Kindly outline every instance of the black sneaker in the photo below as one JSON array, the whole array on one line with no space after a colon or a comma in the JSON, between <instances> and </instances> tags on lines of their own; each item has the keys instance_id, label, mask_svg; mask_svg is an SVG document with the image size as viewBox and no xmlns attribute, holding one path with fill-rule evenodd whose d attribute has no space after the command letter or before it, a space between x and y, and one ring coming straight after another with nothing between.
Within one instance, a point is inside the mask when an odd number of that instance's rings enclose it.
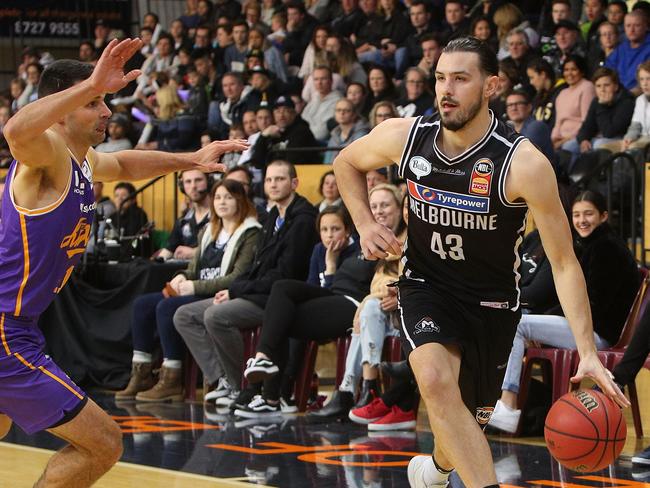
<instances>
[{"instance_id":1,"label":"black sneaker","mask_svg":"<svg viewBox=\"0 0 650 488\"><path fill-rule=\"evenodd\" d=\"M262 395L256 395L252 401L245 407L236 409L234 412L236 416L246 418L254 418L278 416L282 415L280 404L280 402L273 404L269 403Z\"/></svg>"},{"instance_id":2,"label":"black sneaker","mask_svg":"<svg viewBox=\"0 0 650 488\"><path fill-rule=\"evenodd\" d=\"M260 383L279 372L279 368L271 360L264 358L249 358L247 362L245 372L244 370L244 375L249 382L254 383Z\"/></svg>"},{"instance_id":3,"label":"black sneaker","mask_svg":"<svg viewBox=\"0 0 650 488\"><path fill-rule=\"evenodd\" d=\"M253 389L248 387L240 391L236 398L230 405L231 412L237 409L244 408L248 405L259 392L257 389Z\"/></svg>"}]
</instances>

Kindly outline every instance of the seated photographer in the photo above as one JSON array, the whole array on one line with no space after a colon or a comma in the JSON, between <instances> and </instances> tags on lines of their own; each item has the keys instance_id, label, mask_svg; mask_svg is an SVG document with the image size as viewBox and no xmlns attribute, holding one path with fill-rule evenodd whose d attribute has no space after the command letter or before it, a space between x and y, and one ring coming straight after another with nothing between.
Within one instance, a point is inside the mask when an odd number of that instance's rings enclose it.
<instances>
[{"instance_id":1,"label":"seated photographer","mask_svg":"<svg viewBox=\"0 0 650 488\"><path fill-rule=\"evenodd\" d=\"M198 235L210 219L211 200L209 195L212 181L210 176L198 170L186 170L180 174L178 184L180 191L189 199L191 207L187 212L176 221L167 242L166 246L159 252L157 257L166 260L171 258L183 260L188 260L194 257L198 243Z\"/></svg>"},{"instance_id":2,"label":"seated photographer","mask_svg":"<svg viewBox=\"0 0 650 488\"><path fill-rule=\"evenodd\" d=\"M105 235L106 239L113 239L118 240L122 245L122 254L131 256L149 254L147 252L151 246L150 242L145 243L141 239L134 248L131 244L136 237L149 221L148 217L145 211L138 206L135 196L136 190L132 184L127 182L119 182L114 188L114 202L117 210L109 216L106 222L107 226L107 230Z\"/></svg>"},{"instance_id":3,"label":"seated photographer","mask_svg":"<svg viewBox=\"0 0 650 488\"><path fill-rule=\"evenodd\" d=\"M116 393L116 400L135 399L141 401L183 400L181 364L183 356L183 340L173 326L173 315L180 306L212 296L219 291L228 288L234 279L248 268L252 261L261 226L257 222L254 206L248 197L242 184L232 180L223 180L213 186L209 199L212 210L209 222L199 235L199 247L187 269L178 273L162 292L151 293L140 296L134 302L131 326L132 330L134 351L131 377L126 389ZM156 334L160 338L163 356L162 368L157 384L152 373L152 359Z\"/></svg>"}]
</instances>

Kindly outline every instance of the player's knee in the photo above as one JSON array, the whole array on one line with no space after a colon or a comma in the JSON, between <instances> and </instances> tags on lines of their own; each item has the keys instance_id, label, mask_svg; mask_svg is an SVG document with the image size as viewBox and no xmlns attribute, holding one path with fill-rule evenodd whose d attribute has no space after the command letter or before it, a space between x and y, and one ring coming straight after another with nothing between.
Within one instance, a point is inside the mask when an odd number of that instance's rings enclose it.
<instances>
[{"instance_id":1,"label":"player's knee","mask_svg":"<svg viewBox=\"0 0 650 488\"><path fill-rule=\"evenodd\" d=\"M433 368L418 375L418 384L421 396L427 401L427 404L433 404L448 405L449 398L458 387L452 376L449 372L444 371L437 368Z\"/></svg>"},{"instance_id":2,"label":"player's knee","mask_svg":"<svg viewBox=\"0 0 650 488\"><path fill-rule=\"evenodd\" d=\"M119 427L116 423L112 422L103 429L101 439L101 447L93 451L96 462L100 465L107 471L121 458L123 451L123 446L122 433Z\"/></svg>"}]
</instances>

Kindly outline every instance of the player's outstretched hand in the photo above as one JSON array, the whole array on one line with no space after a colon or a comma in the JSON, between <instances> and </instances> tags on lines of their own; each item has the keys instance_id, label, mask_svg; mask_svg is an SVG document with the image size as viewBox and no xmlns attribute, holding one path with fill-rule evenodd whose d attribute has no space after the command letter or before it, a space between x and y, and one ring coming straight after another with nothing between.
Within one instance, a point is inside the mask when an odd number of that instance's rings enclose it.
<instances>
[{"instance_id":1,"label":"player's outstretched hand","mask_svg":"<svg viewBox=\"0 0 650 488\"><path fill-rule=\"evenodd\" d=\"M586 377L593 379L607 396L617 403L620 407L629 407L630 403L616 383L614 382L612 373L603 366L596 354L592 354L581 359L575 376L571 378L571 382L578 383Z\"/></svg>"},{"instance_id":2,"label":"player's outstretched hand","mask_svg":"<svg viewBox=\"0 0 650 488\"><path fill-rule=\"evenodd\" d=\"M97 63L89 80L92 87L99 93L114 93L121 89L140 75L141 71L137 69L125 74L124 67L126 63L142 46L142 42L139 38L131 39L128 38L121 41L114 39L107 45Z\"/></svg>"},{"instance_id":3,"label":"player's outstretched hand","mask_svg":"<svg viewBox=\"0 0 650 488\"><path fill-rule=\"evenodd\" d=\"M389 228L376 222L373 222L358 228L360 236L361 249L365 258L369 260L374 260L386 258L388 254L401 255L402 245Z\"/></svg>"},{"instance_id":4,"label":"player's outstretched hand","mask_svg":"<svg viewBox=\"0 0 650 488\"><path fill-rule=\"evenodd\" d=\"M195 160L198 166L197 169L207 173L216 172L223 172L227 171L227 167L219 162L222 155L231 152L241 152L248 149L249 145L246 139L232 139L234 140L214 141L195 152Z\"/></svg>"}]
</instances>

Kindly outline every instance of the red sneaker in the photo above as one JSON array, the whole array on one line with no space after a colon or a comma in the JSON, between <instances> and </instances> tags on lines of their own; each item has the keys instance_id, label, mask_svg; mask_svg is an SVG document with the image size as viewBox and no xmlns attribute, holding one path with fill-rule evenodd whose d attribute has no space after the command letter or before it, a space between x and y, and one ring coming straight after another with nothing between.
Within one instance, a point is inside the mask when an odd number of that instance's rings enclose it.
<instances>
[{"instance_id":1,"label":"red sneaker","mask_svg":"<svg viewBox=\"0 0 650 488\"><path fill-rule=\"evenodd\" d=\"M402 430L413 429L416 427L416 413L414 409L406 412L402 410L396 405L394 405L389 413L380 419L369 424L367 428L371 431Z\"/></svg>"},{"instance_id":2,"label":"red sneaker","mask_svg":"<svg viewBox=\"0 0 650 488\"><path fill-rule=\"evenodd\" d=\"M349 415L350 420L362 424L369 424L378 420L388 414L391 410L383 401L379 396L366 406L350 410Z\"/></svg>"}]
</instances>

